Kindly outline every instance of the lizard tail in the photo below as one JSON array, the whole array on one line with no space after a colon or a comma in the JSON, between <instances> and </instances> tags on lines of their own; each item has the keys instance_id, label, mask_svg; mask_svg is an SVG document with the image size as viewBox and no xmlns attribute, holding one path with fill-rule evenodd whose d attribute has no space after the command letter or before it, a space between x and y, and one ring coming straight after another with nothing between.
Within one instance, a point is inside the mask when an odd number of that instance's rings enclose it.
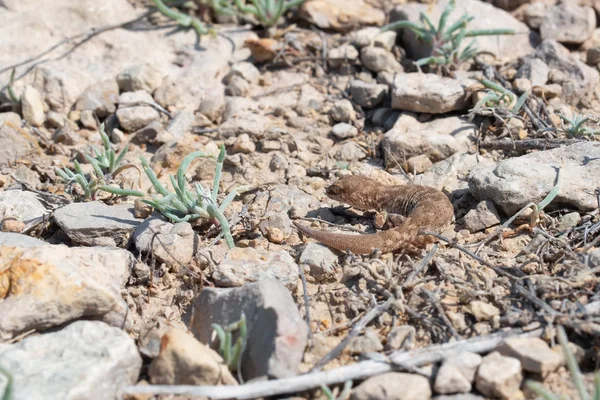
<instances>
[{"instance_id":1,"label":"lizard tail","mask_svg":"<svg viewBox=\"0 0 600 400\"><path fill-rule=\"evenodd\" d=\"M305 235L314 239L332 248L342 251L350 251L355 254L371 254L375 249L379 249L383 253L389 252L401 248L406 241L409 241L412 236L406 233L399 232L395 229L383 231L372 234L356 234L358 235L336 233L314 230L306 227L294 221L294 225Z\"/></svg>"}]
</instances>

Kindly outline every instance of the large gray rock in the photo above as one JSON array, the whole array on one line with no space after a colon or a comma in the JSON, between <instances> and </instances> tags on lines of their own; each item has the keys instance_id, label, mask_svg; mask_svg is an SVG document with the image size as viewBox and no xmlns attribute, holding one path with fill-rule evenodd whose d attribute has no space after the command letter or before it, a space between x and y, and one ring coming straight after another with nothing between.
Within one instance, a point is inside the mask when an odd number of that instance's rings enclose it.
<instances>
[{"instance_id":1,"label":"large gray rock","mask_svg":"<svg viewBox=\"0 0 600 400\"><path fill-rule=\"evenodd\" d=\"M596 15L594 11L591 7L585 7L569 2L563 2L549 8L546 12L540 30L541 37L544 39L553 39L561 43L570 44L581 44L587 40L591 35L596 26Z\"/></svg>"},{"instance_id":2,"label":"large gray rock","mask_svg":"<svg viewBox=\"0 0 600 400\"><path fill-rule=\"evenodd\" d=\"M41 218L49 212L39 198L34 192L17 189L11 189L0 192L0 219L9 218L14 218L26 224Z\"/></svg>"},{"instance_id":3,"label":"large gray rock","mask_svg":"<svg viewBox=\"0 0 600 400\"><path fill-rule=\"evenodd\" d=\"M529 28L506 12L498 9L489 4L476 0L461 0L450 15L446 24L447 28L466 13L476 18L468 24L468 30L513 29L519 35L479 36L475 38L477 47L481 51L488 52L499 58L508 58L515 59L527 55L533 51L532 43L537 41L537 35L530 33ZM420 12L426 14L437 28L440 15L448 4L448 0L440 0L433 6L426 4L410 3L397 6L390 15L390 22L401 20L408 20L420 24ZM414 59L420 59L431 55L431 45L419 39L409 29L403 29L401 38L402 47L406 49L408 56ZM472 42L468 37L463 43L463 47Z\"/></svg>"},{"instance_id":4,"label":"large gray rock","mask_svg":"<svg viewBox=\"0 0 600 400\"><path fill-rule=\"evenodd\" d=\"M132 254L124 250L115 248L69 248L63 245L47 245L32 247L0 247L0 263L3 272L0 277L0 339L8 339L30 329L43 330L83 317L99 319L116 326L122 327L128 321L128 308L121 296L121 291L130 276L130 270L135 260Z\"/></svg>"},{"instance_id":5,"label":"large gray rock","mask_svg":"<svg viewBox=\"0 0 600 400\"><path fill-rule=\"evenodd\" d=\"M391 372L369 378L352 390L351 399L354 400L427 400L431 399L431 390L428 379L426 377L414 374Z\"/></svg>"},{"instance_id":6,"label":"large gray rock","mask_svg":"<svg viewBox=\"0 0 600 400\"><path fill-rule=\"evenodd\" d=\"M491 200L503 211L508 215L513 214L530 202L539 203L552 189L556 183L558 168L562 170L559 192L551 205L569 206L584 211L589 211L597 208L597 201L593 186L595 182L600 182L600 164L591 160L600 158L600 143L592 142L584 142L551 150L541 151L514 158L507 159L495 164L478 166L472 170L469 179L469 189L478 200Z\"/></svg>"},{"instance_id":7,"label":"large gray rock","mask_svg":"<svg viewBox=\"0 0 600 400\"><path fill-rule=\"evenodd\" d=\"M57 210L53 215L54 219L61 229L68 235L71 240L84 245L93 245L99 242L107 239L118 245L122 244L126 244L134 231L142 221L134 217L134 209L132 204L122 204L113 206L109 206L101 202L88 202L84 203L72 203Z\"/></svg>"},{"instance_id":8,"label":"large gray rock","mask_svg":"<svg viewBox=\"0 0 600 400\"><path fill-rule=\"evenodd\" d=\"M18 233L4 232L0 232L0 246L23 247L31 247L42 246L46 245L46 242L23 234Z\"/></svg>"},{"instance_id":9,"label":"large gray rock","mask_svg":"<svg viewBox=\"0 0 600 400\"><path fill-rule=\"evenodd\" d=\"M233 289L222 289L206 288L201 292L194 305L194 321L191 330L202 343L212 343L213 323L223 326L239 320L243 311L247 320L247 343L242 362L242 372L245 379L250 379L266 375L277 378L292 376L297 373L307 342L308 327L301 317L289 291L280 282L273 280L263 280L256 283L247 284L242 287Z\"/></svg>"},{"instance_id":10,"label":"large gray rock","mask_svg":"<svg viewBox=\"0 0 600 400\"><path fill-rule=\"evenodd\" d=\"M395 77L392 88L392 108L401 110L434 114L443 114L452 111L465 109L469 104L469 96L466 90L466 86L469 82L464 83L454 79L439 76L435 74L408 73L406 74L399 74Z\"/></svg>"},{"instance_id":11,"label":"large gray rock","mask_svg":"<svg viewBox=\"0 0 600 400\"><path fill-rule=\"evenodd\" d=\"M476 132L475 125L460 117L455 116L435 119L425 123L419 122L415 115L407 113L401 115L396 122L393 129L385 133L382 145L385 161L389 165L400 160L424 154L433 162L443 160L458 152L466 152L472 149Z\"/></svg>"},{"instance_id":12,"label":"large gray rock","mask_svg":"<svg viewBox=\"0 0 600 400\"><path fill-rule=\"evenodd\" d=\"M124 387L135 383L139 377L142 361L133 339L119 329L98 321L77 321L56 332L30 336L15 344L0 344L0 357L2 368L9 372L13 379L13 387L12 400L30 400L75 399L103 400L121 398Z\"/></svg>"}]
</instances>

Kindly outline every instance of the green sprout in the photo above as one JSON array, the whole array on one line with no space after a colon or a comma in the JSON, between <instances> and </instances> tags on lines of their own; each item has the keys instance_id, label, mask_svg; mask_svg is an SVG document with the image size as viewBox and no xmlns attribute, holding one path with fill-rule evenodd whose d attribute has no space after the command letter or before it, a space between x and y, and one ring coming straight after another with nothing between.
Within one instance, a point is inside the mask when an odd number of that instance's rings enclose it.
<instances>
[{"instance_id":1,"label":"green sprout","mask_svg":"<svg viewBox=\"0 0 600 400\"><path fill-rule=\"evenodd\" d=\"M4 368L0 367L0 374L4 376L6 376L5 377L7 381L4 392L1 398L3 400L10 400L14 397L12 396L13 390L13 378L11 374L6 370Z\"/></svg>"},{"instance_id":2,"label":"green sprout","mask_svg":"<svg viewBox=\"0 0 600 400\"><path fill-rule=\"evenodd\" d=\"M251 4L246 4L244 0L234 0L236 6L242 13L251 15L255 17L261 25L268 28L277 24L282 16L289 10L302 4L306 0L251 0Z\"/></svg>"},{"instance_id":3,"label":"green sprout","mask_svg":"<svg viewBox=\"0 0 600 400\"><path fill-rule=\"evenodd\" d=\"M240 320L223 327L217 324L211 324L219 339L219 351L229 369L232 371L240 371L241 359L246 346L247 336L247 327L245 314L242 312ZM233 332L238 331L239 335L234 345L233 343Z\"/></svg>"},{"instance_id":4,"label":"green sprout","mask_svg":"<svg viewBox=\"0 0 600 400\"><path fill-rule=\"evenodd\" d=\"M67 192L72 193L74 185L78 184L83 191L83 197L87 200L95 200L98 191L104 191L119 196L143 196L143 192L111 186L107 184L123 171L129 168L137 168L131 164L127 164L120 166L120 164L128 150L128 146L125 147L118 156L112 148L107 134L105 133L104 124L100 124L99 133L103 142L103 152L94 147L95 158L85 153L85 158L89 161L93 168L93 174L87 178L78 161L74 160L74 165L75 173L66 167L62 169L55 168L56 173L66 184Z\"/></svg>"},{"instance_id":5,"label":"green sprout","mask_svg":"<svg viewBox=\"0 0 600 400\"><path fill-rule=\"evenodd\" d=\"M152 0L160 13L173 20L179 25L187 28L191 27L195 30L198 36L214 33L210 29L206 28L202 22L198 19L170 8L161 0Z\"/></svg>"},{"instance_id":6,"label":"green sprout","mask_svg":"<svg viewBox=\"0 0 600 400\"><path fill-rule=\"evenodd\" d=\"M406 28L414 32L418 39L424 41L432 46L431 56L420 59L415 63L419 66L428 65L436 65L440 66L453 65L457 65L476 56L478 52L473 39L461 52L460 48L465 38L470 37L496 35L511 35L515 34L515 30L507 29L467 30L467 24L475 18L467 14L462 15L458 20L448 27L446 26L448 18L455 6L455 1L451 0L441 14L437 27L435 27L429 18L423 13L420 14L421 25L414 22L405 20L395 22L382 27L381 32Z\"/></svg>"},{"instance_id":7,"label":"green sprout","mask_svg":"<svg viewBox=\"0 0 600 400\"><path fill-rule=\"evenodd\" d=\"M142 167L158 194L153 196L153 200L141 200L156 209L164 216L173 222L185 222L202 218L209 219L221 226L222 233L229 248L234 248L233 239L230 230L229 223L223 213L236 195L238 191L232 190L219 206L217 200L223 162L225 157L225 148L222 144L218 155L212 193L208 191L199 184L195 183L195 192L190 191L187 187L185 174L191 162L196 158L202 157L215 158L202 152L194 152L185 157L178 169L176 179L172 174L169 177L175 193L170 193L167 189L158 179L145 158L141 157Z\"/></svg>"},{"instance_id":8,"label":"green sprout","mask_svg":"<svg viewBox=\"0 0 600 400\"><path fill-rule=\"evenodd\" d=\"M337 398L334 394L331 389L329 389L326 385L322 384L321 385L321 389L323 393L328 400L345 400L349 398L350 392L352 388L353 383L352 380L347 380L344 384L342 391Z\"/></svg>"},{"instance_id":9,"label":"green sprout","mask_svg":"<svg viewBox=\"0 0 600 400\"><path fill-rule=\"evenodd\" d=\"M562 131L566 133L570 138L579 138L587 136L593 136L600 133L600 130L594 130L584 125L593 118L590 115L586 116L579 114L574 115L573 118L570 118L565 115L561 113L557 114L561 119ZM565 126L564 122L566 122L570 125Z\"/></svg>"},{"instance_id":10,"label":"green sprout","mask_svg":"<svg viewBox=\"0 0 600 400\"><path fill-rule=\"evenodd\" d=\"M483 113L485 111L494 111L500 107L509 117L516 116L524 105L529 96L528 93L524 93L519 97L517 98L516 94L500 85L485 78L480 78L479 82L489 89L485 96L477 102L469 114L469 120L472 120L475 115ZM512 104L513 106L509 108Z\"/></svg>"},{"instance_id":11,"label":"green sprout","mask_svg":"<svg viewBox=\"0 0 600 400\"><path fill-rule=\"evenodd\" d=\"M596 373L594 385L595 391L593 397L587 392L582 374L572 350L570 349L568 340L564 328L561 326L557 326L557 332L558 340L562 348L564 356L575 386L579 394L580 400L588 400L592 398L595 400L600 399L600 374ZM532 381L527 381L526 386L545 400L564 400L565 398L555 394L546 389L541 383Z\"/></svg>"}]
</instances>

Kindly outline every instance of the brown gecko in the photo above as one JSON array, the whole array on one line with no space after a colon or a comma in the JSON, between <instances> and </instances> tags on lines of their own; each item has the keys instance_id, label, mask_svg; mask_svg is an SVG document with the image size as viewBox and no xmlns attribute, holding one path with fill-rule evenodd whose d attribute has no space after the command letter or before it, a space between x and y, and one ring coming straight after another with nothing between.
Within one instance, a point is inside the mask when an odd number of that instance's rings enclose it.
<instances>
[{"instance_id":1,"label":"brown gecko","mask_svg":"<svg viewBox=\"0 0 600 400\"><path fill-rule=\"evenodd\" d=\"M371 254L376 248L385 253L405 249L422 246L430 240L418 235L420 230L441 232L451 221L454 215L453 206L445 194L431 187L415 185L384 185L367 177L355 175L342 178L330 186L326 191L327 197L348 204L358 209L382 211L388 214L387 224L393 226L389 229L372 234L357 235L336 233L314 230L295 222L295 226L304 234L332 248L344 251L348 250L356 254Z\"/></svg>"}]
</instances>

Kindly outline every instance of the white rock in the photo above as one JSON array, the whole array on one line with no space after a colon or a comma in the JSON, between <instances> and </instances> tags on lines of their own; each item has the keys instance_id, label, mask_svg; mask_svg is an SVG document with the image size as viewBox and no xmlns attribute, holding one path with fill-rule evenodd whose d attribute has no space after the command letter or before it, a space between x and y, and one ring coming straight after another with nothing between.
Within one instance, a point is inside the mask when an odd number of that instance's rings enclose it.
<instances>
[{"instance_id":1,"label":"white rock","mask_svg":"<svg viewBox=\"0 0 600 400\"><path fill-rule=\"evenodd\" d=\"M44 122L45 118L44 105L42 98L38 90L31 86L27 85L25 88L21 97L21 102L23 117L27 122L36 127L41 126Z\"/></svg>"},{"instance_id":2,"label":"white rock","mask_svg":"<svg viewBox=\"0 0 600 400\"><path fill-rule=\"evenodd\" d=\"M507 338L496 350L502 355L515 358L519 360L524 370L530 372L536 373L545 376L550 373L555 371L562 363L563 359L560 354L552 350L545 341L539 338Z\"/></svg>"},{"instance_id":3,"label":"white rock","mask_svg":"<svg viewBox=\"0 0 600 400\"><path fill-rule=\"evenodd\" d=\"M482 363L479 368L476 380L476 389L486 396L505 399L511 399L511 396L518 391L522 380L521 363L516 359L503 356L497 352L493 352L484 357Z\"/></svg>"},{"instance_id":4,"label":"white rock","mask_svg":"<svg viewBox=\"0 0 600 400\"><path fill-rule=\"evenodd\" d=\"M458 80L439 76L435 74L409 73L404 74L398 74L394 80L392 91L392 108L401 110L434 114L443 114L452 111L465 109L468 105L469 94L467 93L465 84Z\"/></svg>"},{"instance_id":5,"label":"white rock","mask_svg":"<svg viewBox=\"0 0 600 400\"><path fill-rule=\"evenodd\" d=\"M591 7L584 7L568 2L564 2L551 7L547 10L540 28L540 34L543 39L553 39L561 43L570 44L580 44L587 40L591 35L596 25L596 15L594 11Z\"/></svg>"},{"instance_id":6,"label":"white rock","mask_svg":"<svg viewBox=\"0 0 600 400\"><path fill-rule=\"evenodd\" d=\"M422 376L413 374L393 372L383 374L369 378L352 390L351 400L427 400L431 399L431 390L428 379Z\"/></svg>"}]
</instances>

